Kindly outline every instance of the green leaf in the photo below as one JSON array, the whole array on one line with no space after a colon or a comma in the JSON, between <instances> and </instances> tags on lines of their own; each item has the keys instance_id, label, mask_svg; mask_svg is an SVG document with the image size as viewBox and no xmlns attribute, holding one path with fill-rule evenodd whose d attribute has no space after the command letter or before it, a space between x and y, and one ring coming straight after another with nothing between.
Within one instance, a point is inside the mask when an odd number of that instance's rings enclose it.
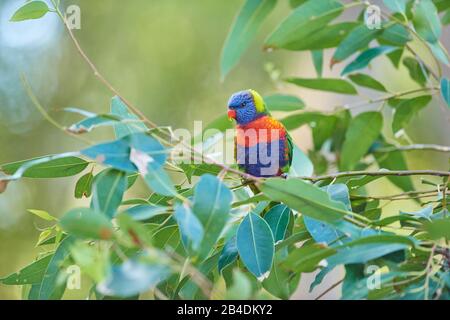
<instances>
[{"instance_id":1,"label":"green leaf","mask_svg":"<svg viewBox=\"0 0 450 320\"><path fill-rule=\"evenodd\" d=\"M449 2L446 0L435 0L433 1L439 13L440 12L447 10L445 9L450 9L450 2Z\"/></svg>"},{"instance_id":2,"label":"green leaf","mask_svg":"<svg viewBox=\"0 0 450 320\"><path fill-rule=\"evenodd\" d=\"M406 127L414 116L416 115L424 108L429 104L431 100L431 96L422 96L402 101L395 109L395 111L392 126L393 132L396 133Z\"/></svg>"},{"instance_id":3,"label":"green leaf","mask_svg":"<svg viewBox=\"0 0 450 320\"><path fill-rule=\"evenodd\" d=\"M235 208L248 204L257 203L261 203L259 202L268 200L266 196L260 193L258 195L247 198L243 200L239 201L233 203L232 207Z\"/></svg>"},{"instance_id":4,"label":"green leaf","mask_svg":"<svg viewBox=\"0 0 450 320\"><path fill-rule=\"evenodd\" d=\"M349 237L358 238L363 233L362 230L352 225L345 221L339 221L335 222L331 225L304 215L303 220L306 228L313 238L318 243L325 243L329 245L337 245L342 244L344 239ZM333 184L321 188L329 194L331 200L337 201L343 203L348 211L352 211L349 195L349 190L345 184Z\"/></svg>"},{"instance_id":5,"label":"green leaf","mask_svg":"<svg viewBox=\"0 0 450 320\"><path fill-rule=\"evenodd\" d=\"M327 186L322 187L322 189L326 191L330 196L331 200L337 201L343 203L348 211L352 211L352 209L350 199L349 191L348 187L344 184L340 184L336 183L337 184L331 184Z\"/></svg>"},{"instance_id":6,"label":"green leaf","mask_svg":"<svg viewBox=\"0 0 450 320\"><path fill-rule=\"evenodd\" d=\"M380 44L384 44L398 47L402 47L406 45L406 43L412 40L412 37L410 33L407 28L400 24L393 24L385 29L385 31L378 36L378 41Z\"/></svg>"},{"instance_id":7,"label":"green leaf","mask_svg":"<svg viewBox=\"0 0 450 320\"><path fill-rule=\"evenodd\" d=\"M173 196L177 194L176 190L171 179L165 170L161 167L153 167L151 163L148 166L148 172L144 175L144 180L151 189L155 192L161 195L168 196Z\"/></svg>"},{"instance_id":8,"label":"green leaf","mask_svg":"<svg viewBox=\"0 0 450 320\"><path fill-rule=\"evenodd\" d=\"M404 48L401 48L396 50L391 52L392 53L387 54L387 56L390 60L396 69L398 69L400 65L401 60L403 56L404 50Z\"/></svg>"},{"instance_id":9,"label":"green leaf","mask_svg":"<svg viewBox=\"0 0 450 320\"><path fill-rule=\"evenodd\" d=\"M295 8L303 4L307 1L309 0L289 0L289 3L291 8Z\"/></svg>"},{"instance_id":10,"label":"green leaf","mask_svg":"<svg viewBox=\"0 0 450 320\"><path fill-rule=\"evenodd\" d=\"M339 121L340 119L337 114L329 115L317 112L305 112L301 113L298 113L280 120L285 126L288 131L295 129L303 125L308 124L311 128L313 134L314 146L315 150L319 150L322 146L324 142L330 138L334 139L339 136L336 132L336 126L340 125ZM294 144L294 153L298 150L299 157L307 159L308 165L303 170L300 163L297 172L308 172L313 169L312 164L302 152ZM305 174L297 174L294 176L302 176L312 175L312 172ZM293 159L293 164L296 164L296 155L294 154Z\"/></svg>"},{"instance_id":11,"label":"green leaf","mask_svg":"<svg viewBox=\"0 0 450 320\"><path fill-rule=\"evenodd\" d=\"M201 177L194 190L193 211L202 224L204 229L204 235L199 254L199 259L202 260L208 256L218 239L230 216L232 193L218 178L208 174Z\"/></svg>"},{"instance_id":12,"label":"green leaf","mask_svg":"<svg viewBox=\"0 0 450 320\"><path fill-rule=\"evenodd\" d=\"M375 158L380 168L391 170L408 170L408 168L405 157L401 151L395 151L387 153L380 153L374 152ZM402 177L388 176L387 179L405 192L413 190L414 188L411 177ZM393 147L386 143L385 147Z\"/></svg>"},{"instance_id":13,"label":"green leaf","mask_svg":"<svg viewBox=\"0 0 450 320\"><path fill-rule=\"evenodd\" d=\"M223 248L219 257L218 265L218 269L219 273L222 273L222 271L236 260L238 255L238 251L236 239L236 236L233 236L226 242Z\"/></svg>"},{"instance_id":14,"label":"green leaf","mask_svg":"<svg viewBox=\"0 0 450 320\"><path fill-rule=\"evenodd\" d=\"M251 297L253 289L250 281L244 273L238 269L233 269L233 282L231 286L227 290L225 300L249 300Z\"/></svg>"},{"instance_id":15,"label":"green leaf","mask_svg":"<svg viewBox=\"0 0 450 320\"><path fill-rule=\"evenodd\" d=\"M450 24L450 10L447 10L443 17L442 17L441 21L443 25L447 25Z\"/></svg>"},{"instance_id":16,"label":"green leaf","mask_svg":"<svg viewBox=\"0 0 450 320\"><path fill-rule=\"evenodd\" d=\"M68 128L66 130L72 133L77 134L81 134L89 132L98 127L105 126L110 126L116 123L121 121L121 118L113 115L107 114L101 115L96 115L82 120L72 125Z\"/></svg>"},{"instance_id":17,"label":"green leaf","mask_svg":"<svg viewBox=\"0 0 450 320\"><path fill-rule=\"evenodd\" d=\"M58 219L54 217L47 212L42 210L28 209L27 211L33 214L34 215L38 216L38 217L47 221L57 221Z\"/></svg>"},{"instance_id":18,"label":"green leaf","mask_svg":"<svg viewBox=\"0 0 450 320\"><path fill-rule=\"evenodd\" d=\"M247 269L261 281L268 277L271 269L274 255L274 239L270 228L266 221L259 216L253 213L249 213L242 221L237 232L237 246L240 257Z\"/></svg>"},{"instance_id":19,"label":"green leaf","mask_svg":"<svg viewBox=\"0 0 450 320\"><path fill-rule=\"evenodd\" d=\"M431 219L431 218L433 214L433 207L430 205L429 205L418 211L414 212L406 212L400 211L400 214L408 215L419 218L427 219Z\"/></svg>"},{"instance_id":20,"label":"green leaf","mask_svg":"<svg viewBox=\"0 0 450 320\"><path fill-rule=\"evenodd\" d=\"M51 259L52 259L52 255L48 255L35 261L29 265L23 268L18 272L10 275L0 280L3 285L16 285L35 284L39 284L42 280L45 272Z\"/></svg>"},{"instance_id":21,"label":"green leaf","mask_svg":"<svg viewBox=\"0 0 450 320\"><path fill-rule=\"evenodd\" d=\"M111 219L116 215L116 212L122 201L122 199L127 187L127 180L126 175L124 172L113 169L106 169L95 177L93 185L93 193L91 207L96 211L104 214Z\"/></svg>"},{"instance_id":22,"label":"green leaf","mask_svg":"<svg viewBox=\"0 0 450 320\"><path fill-rule=\"evenodd\" d=\"M77 209L73 209L67 212L60 220L60 225L64 231L70 234L81 238L94 239L110 239L113 235L113 226L109 219L104 215L88 208L79 208Z\"/></svg>"},{"instance_id":23,"label":"green leaf","mask_svg":"<svg viewBox=\"0 0 450 320\"><path fill-rule=\"evenodd\" d=\"M340 44L336 50L333 56L331 64L332 66L337 63L341 62L359 50L364 48L368 46L371 41L381 34L383 29L369 29L366 25L362 24L351 31L348 35Z\"/></svg>"},{"instance_id":24,"label":"green leaf","mask_svg":"<svg viewBox=\"0 0 450 320\"><path fill-rule=\"evenodd\" d=\"M40 232L36 246L38 246L42 243L49 239L49 237L52 233L52 229L51 228L47 228L49 229L46 229L41 232Z\"/></svg>"},{"instance_id":25,"label":"green leaf","mask_svg":"<svg viewBox=\"0 0 450 320\"><path fill-rule=\"evenodd\" d=\"M320 79L313 78L309 79L303 78L289 78L284 81L306 88L317 90L332 92L344 94L355 95L357 94L357 91L353 85L347 81L342 79L324 78L318 78Z\"/></svg>"},{"instance_id":26,"label":"green leaf","mask_svg":"<svg viewBox=\"0 0 450 320\"><path fill-rule=\"evenodd\" d=\"M221 75L223 79L239 61L242 55L249 46L251 42L255 37L259 29L263 22L276 5L277 0L246 0L235 21L234 22L223 49L222 51L221 64Z\"/></svg>"},{"instance_id":27,"label":"green leaf","mask_svg":"<svg viewBox=\"0 0 450 320\"><path fill-rule=\"evenodd\" d=\"M441 83L441 94L448 107L450 108L450 80L447 78L442 78Z\"/></svg>"},{"instance_id":28,"label":"green leaf","mask_svg":"<svg viewBox=\"0 0 450 320\"><path fill-rule=\"evenodd\" d=\"M298 146L294 145L293 152L293 159L288 174L289 177L306 176L312 176L314 169L313 165L311 161L308 157Z\"/></svg>"},{"instance_id":29,"label":"green leaf","mask_svg":"<svg viewBox=\"0 0 450 320\"><path fill-rule=\"evenodd\" d=\"M351 81L360 86L364 87L383 92L388 92L382 83L370 76L365 74L357 73L358 74L354 74L347 76L349 77Z\"/></svg>"},{"instance_id":30,"label":"green leaf","mask_svg":"<svg viewBox=\"0 0 450 320\"><path fill-rule=\"evenodd\" d=\"M427 80L427 76L428 74L426 70L421 65L417 60L411 57L406 57L403 61L404 66L408 69L410 77L417 83L422 86L424 86Z\"/></svg>"},{"instance_id":31,"label":"green leaf","mask_svg":"<svg viewBox=\"0 0 450 320\"><path fill-rule=\"evenodd\" d=\"M296 290L299 284L301 274L290 271L283 268L282 263L275 262L285 257L279 252L276 255L275 261L270 274L268 278L264 280L262 284L265 290L269 292L273 295L281 299L288 300Z\"/></svg>"},{"instance_id":32,"label":"green leaf","mask_svg":"<svg viewBox=\"0 0 450 320\"><path fill-rule=\"evenodd\" d=\"M345 276L342 287L342 300L355 300L367 298L369 291L367 278L365 277L364 268L364 264L350 264L345 266Z\"/></svg>"},{"instance_id":33,"label":"green leaf","mask_svg":"<svg viewBox=\"0 0 450 320\"><path fill-rule=\"evenodd\" d=\"M370 63L372 60L379 56L393 51L394 49L393 47L385 46L381 46L379 47L371 48L366 50L359 55L356 59L346 66L344 70L341 73L341 75L345 75L352 72L362 69L366 68Z\"/></svg>"},{"instance_id":34,"label":"green leaf","mask_svg":"<svg viewBox=\"0 0 450 320\"><path fill-rule=\"evenodd\" d=\"M442 32L441 25L436 7L431 0L422 0L415 3L414 10L414 16L413 21L414 27L417 32L422 38L431 43L438 42Z\"/></svg>"},{"instance_id":35,"label":"green leaf","mask_svg":"<svg viewBox=\"0 0 450 320\"><path fill-rule=\"evenodd\" d=\"M42 157L5 164L0 167L0 170L7 174L12 175L16 174L20 170L26 169L21 175L22 177L33 178L56 178L72 176L82 172L87 167L89 163L82 159L70 156L71 157L52 158L60 155L56 155L54 156L50 156Z\"/></svg>"},{"instance_id":36,"label":"green leaf","mask_svg":"<svg viewBox=\"0 0 450 320\"><path fill-rule=\"evenodd\" d=\"M343 10L343 6L339 1L333 0L316 0L314 1L308 1L295 9L291 13L275 30L267 39L265 43L267 47L283 47L293 42L298 42L302 39L306 39L308 35L326 26L331 21L340 15Z\"/></svg>"},{"instance_id":37,"label":"green leaf","mask_svg":"<svg viewBox=\"0 0 450 320\"><path fill-rule=\"evenodd\" d=\"M147 204L142 204L129 208L125 211L133 220L139 221L143 220L147 220L155 216L166 213L168 210L168 208L164 206L155 205Z\"/></svg>"},{"instance_id":38,"label":"green leaf","mask_svg":"<svg viewBox=\"0 0 450 320\"><path fill-rule=\"evenodd\" d=\"M167 152L160 142L148 135L143 133L135 133L115 141L98 144L81 151L82 154L94 160L99 163L111 166L122 171L135 173L137 170L145 172L146 165L150 164L154 167L160 167L165 163L167 156Z\"/></svg>"},{"instance_id":39,"label":"green leaf","mask_svg":"<svg viewBox=\"0 0 450 320\"><path fill-rule=\"evenodd\" d=\"M121 170L127 172L136 172L136 167L130 160L130 153L129 136L122 139L110 142L102 143L88 148L81 151L82 154L94 160L98 163L111 166L116 169Z\"/></svg>"},{"instance_id":40,"label":"green leaf","mask_svg":"<svg viewBox=\"0 0 450 320\"><path fill-rule=\"evenodd\" d=\"M66 260L70 253L69 249L74 244L74 238L69 236L62 240L58 246L49 263L46 269L41 283L36 286L36 298L40 300L45 300L54 299L56 295L59 298L63 293L66 287L65 282L63 286L59 286L58 281L58 277L61 271L61 267L62 263Z\"/></svg>"},{"instance_id":41,"label":"green leaf","mask_svg":"<svg viewBox=\"0 0 450 320\"><path fill-rule=\"evenodd\" d=\"M197 164L190 164L182 163L178 165L184 172L189 182L191 183L192 177L195 176L200 176L207 173L214 175L218 175L219 173L222 169L218 166L214 164L203 163Z\"/></svg>"},{"instance_id":42,"label":"green leaf","mask_svg":"<svg viewBox=\"0 0 450 320\"><path fill-rule=\"evenodd\" d=\"M21 7L17 10L11 18L10 21L14 21L14 22L27 20L32 19L38 19L42 17L48 12L50 12L49 8L45 2L43 1L31 1L26 3Z\"/></svg>"},{"instance_id":43,"label":"green leaf","mask_svg":"<svg viewBox=\"0 0 450 320\"><path fill-rule=\"evenodd\" d=\"M200 288L196 285L194 281L190 280L183 286L183 287L180 291L180 296L184 299L188 299L193 300L196 295L197 292L199 292ZM204 275L207 275L211 273L217 265L217 261L219 256L219 254L215 254L200 264L197 268L198 271Z\"/></svg>"},{"instance_id":44,"label":"green leaf","mask_svg":"<svg viewBox=\"0 0 450 320\"><path fill-rule=\"evenodd\" d=\"M280 204L273 207L264 215L264 219L268 224L272 232L274 238L275 244L283 240L284 240L289 222L290 216L290 209L284 205Z\"/></svg>"},{"instance_id":45,"label":"green leaf","mask_svg":"<svg viewBox=\"0 0 450 320\"><path fill-rule=\"evenodd\" d=\"M403 13L401 14L405 15L406 9L406 7L408 0L383 0L384 3L393 13L398 12Z\"/></svg>"},{"instance_id":46,"label":"green leaf","mask_svg":"<svg viewBox=\"0 0 450 320\"><path fill-rule=\"evenodd\" d=\"M336 244L340 244L342 243L341 239L345 238L345 235L334 227L323 222L319 220L314 219L304 215L303 220L306 228L313 238L316 243Z\"/></svg>"},{"instance_id":47,"label":"green leaf","mask_svg":"<svg viewBox=\"0 0 450 320\"><path fill-rule=\"evenodd\" d=\"M293 209L303 214L319 220L331 222L342 219L347 214L351 214L342 203L331 200L329 196L326 192L315 186L299 179L286 179L272 178L267 180L262 184L260 186L262 191L273 201L282 202L292 209Z\"/></svg>"},{"instance_id":48,"label":"green leaf","mask_svg":"<svg viewBox=\"0 0 450 320\"><path fill-rule=\"evenodd\" d=\"M175 210L174 217L177 222L180 232L182 240L186 250L192 255L199 249L204 235L203 227L201 223L198 219L194 214L188 204L186 203L181 204L177 203L174 208Z\"/></svg>"},{"instance_id":49,"label":"green leaf","mask_svg":"<svg viewBox=\"0 0 450 320\"><path fill-rule=\"evenodd\" d=\"M130 123L120 123L114 125L114 129L115 133L117 139L120 139L130 134L142 132L146 132L148 129L143 123L138 121L138 117L130 112L125 104L119 97L116 96L112 98L111 105L111 113L125 120L130 120Z\"/></svg>"},{"instance_id":50,"label":"green leaf","mask_svg":"<svg viewBox=\"0 0 450 320\"><path fill-rule=\"evenodd\" d=\"M439 42L435 42L437 43L429 43L428 45L430 48L433 54L444 64L448 66L450 65L449 56L449 54L445 47Z\"/></svg>"},{"instance_id":51,"label":"green leaf","mask_svg":"<svg viewBox=\"0 0 450 320\"><path fill-rule=\"evenodd\" d=\"M117 266L113 266L111 271L107 278L97 285L96 289L101 293L108 296L123 297L130 297L149 290L156 287L158 283L168 278L172 272L167 265L155 262L140 261L143 260L138 258L126 260L123 264Z\"/></svg>"},{"instance_id":52,"label":"green leaf","mask_svg":"<svg viewBox=\"0 0 450 320\"><path fill-rule=\"evenodd\" d=\"M419 242L415 238L406 236L402 236L394 234L384 233L378 234L371 234L368 236L357 239L351 242L349 242L342 246L344 248L349 248L362 245L371 244L403 244L409 247L415 247Z\"/></svg>"},{"instance_id":53,"label":"green leaf","mask_svg":"<svg viewBox=\"0 0 450 320\"><path fill-rule=\"evenodd\" d=\"M119 227L120 231L120 237L123 242L124 239L128 246L136 246L141 248L143 247L152 245L152 237L151 239L152 231L158 227L153 224L143 224L136 221L130 216L126 213L121 213L116 216L116 222Z\"/></svg>"},{"instance_id":54,"label":"green leaf","mask_svg":"<svg viewBox=\"0 0 450 320\"><path fill-rule=\"evenodd\" d=\"M295 114L282 119L281 121L288 131L293 130L299 128L304 125L308 124L311 125L311 124L316 123L329 116L319 112L303 112L301 113ZM294 159L295 161L295 156Z\"/></svg>"},{"instance_id":55,"label":"green leaf","mask_svg":"<svg viewBox=\"0 0 450 320\"><path fill-rule=\"evenodd\" d=\"M361 158L366 154L370 147L380 134L382 129L383 121L382 115L378 112L366 112L358 115L352 119L347 130L344 143L342 149L341 157L339 165L340 169L344 171L348 171L353 169Z\"/></svg>"},{"instance_id":56,"label":"green leaf","mask_svg":"<svg viewBox=\"0 0 450 320\"><path fill-rule=\"evenodd\" d=\"M103 280L109 270L109 251L105 250L101 250L98 246L92 245L83 242L79 242L70 248L71 256L74 260L76 264L80 267L83 273L86 274L97 283Z\"/></svg>"},{"instance_id":57,"label":"green leaf","mask_svg":"<svg viewBox=\"0 0 450 320\"><path fill-rule=\"evenodd\" d=\"M304 109L305 105L303 101L299 98L295 96L283 94L275 94L264 97L264 101L268 110L273 111L294 111Z\"/></svg>"},{"instance_id":58,"label":"green leaf","mask_svg":"<svg viewBox=\"0 0 450 320\"><path fill-rule=\"evenodd\" d=\"M412 246L411 240L405 237L380 235L374 235L346 243L344 248L340 249L337 254L332 256L327 259L329 266L336 266L342 264L347 264L366 263L366 262L386 255L398 251L406 249Z\"/></svg>"},{"instance_id":59,"label":"green leaf","mask_svg":"<svg viewBox=\"0 0 450 320\"><path fill-rule=\"evenodd\" d=\"M283 264L284 265L291 270L297 272L304 272L308 273L316 270L320 263L336 252L335 249L326 247L321 244L308 244L296 249L291 252Z\"/></svg>"},{"instance_id":60,"label":"green leaf","mask_svg":"<svg viewBox=\"0 0 450 320\"><path fill-rule=\"evenodd\" d=\"M93 174L90 172L81 177L77 182L75 188L74 194L75 198L80 199L84 197L88 198L91 196L92 188L92 183L94 178Z\"/></svg>"},{"instance_id":61,"label":"green leaf","mask_svg":"<svg viewBox=\"0 0 450 320\"><path fill-rule=\"evenodd\" d=\"M436 240L443 238L447 239L448 241L450 238L450 218L445 218L441 219L438 219L431 222L425 222L424 225L425 230L427 231L431 239Z\"/></svg>"},{"instance_id":62,"label":"green leaf","mask_svg":"<svg viewBox=\"0 0 450 320\"><path fill-rule=\"evenodd\" d=\"M316 72L318 77L321 78L323 73L323 64L324 54L323 50L313 50L315 51L311 51L313 62Z\"/></svg>"},{"instance_id":63,"label":"green leaf","mask_svg":"<svg viewBox=\"0 0 450 320\"><path fill-rule=\"evenodd\" d=\"M280 44L280 48L297 51L312 50L320 50L337 47L340 43L359 23L353 22L343 22L325 26L317 30L310 30L308 34L301 33L297 34L298 38L293 36L291 42L281 45Z\"/></svg>"}]
</instances>

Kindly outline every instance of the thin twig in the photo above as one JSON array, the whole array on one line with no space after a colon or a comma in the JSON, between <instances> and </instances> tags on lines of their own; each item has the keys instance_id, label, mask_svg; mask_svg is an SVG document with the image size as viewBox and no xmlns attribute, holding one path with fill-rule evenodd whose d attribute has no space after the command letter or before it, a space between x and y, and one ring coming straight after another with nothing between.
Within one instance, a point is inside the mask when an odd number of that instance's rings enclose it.
<instances>
[{"instance_id":1,"label":"thin twig","mask_svg":"<svg viewBox=\"0 0 450 320\"><path fill-rule=\"evenodd\" d=\"M93 72L94 76L96 76L111 92L117 96L128 106L130 110L138 116L143 122L147 123L150 127L155 128L159 127L156 124L146 117L144 113L141 112L139 108L136 107L115 89L113 85L101 74L94 63L90 59L82 48L77 39L74 35L72 30L68 24L67 20L62 14L59 9L60 8L55 8L57 13L61 18L68 33L78 52L82 57L88 65Z\"/></svg>"},{"instance_id":2,"label":"thin twig","mask_svg":"<svg viewBox=\"0 0 450 320\"><path fill-rule=\"evenodd\" d=\"M418 88L392 94L383 96L375 99L371 99L366 101L358 102L357 103L345 106L346 109L353 109L363 107L367 105L383 102L393 99L395 99L416 93L431 91L435 91L437 92L441 89L438 87L426 87L424 88Z\"/></svg>"},{"instance_id":3,"label":"thin twig","mask_svg":"<svg viewBox=\"0 0 450 320\"><path fill-rule=\"evenodd\" d=\"M438 245L434 244L431 251L425 270L426 273L424 287L425 290L424 295L425 300L429 300L429 280L432 269L433 260L437 246Z\"/></svg>"},{"instance_id":4,"label":"thin twig","mask_svg":"<svg viewBox=\"0 0 450 320\"><path fill-rule=\"evenodd\" d=\"M433 76L437 81L440 81L440 79L442 71L441 66L439 62L431 49L426 41L407 23L390 14L383 11L381 11L381 14L389 19L391 19L408 29L427 49L433 58L434 61L438 68L438 70L439 74L436 74L432 68L426 64L426 62L422 59L419 56L408 44L406 46L409 51L414 55L415 55L417 59L422 61L422 62L427 68Z\"/></svg>"},{"instance_id":5,"label":"thin twig","mask_svg":"<svg viewBox=\"0 0 450 320\"><path fill-rule=\"evenodd\" d=\"M345 280L343 279L340 280L327 289L318 296L314 299L316 300L319 300L320 299L335 288L339 285Z\"/></svg>"},{"instance_id":6,"label":"thin twig","mask_svg":"<svg viewBox=\"0 0 450 320\"><path fill-rule=\"evenodd\" d=\"M382 153L386 153L398 151L434 151L447 153L450 152L450 146L445 146L434 144L412 144L414 145L397 146L381 148L375 150L376 154L377 152Z\"/></svg>"},{"instance_id":7,"label":"thin twig","mask_svg":"<svg viewBox=\"0 0 450 320\"><path fill-rule=\"evenodd\" d=\"M385 170L383 171L354 171L340 172L332 174L325 175L313 177L302 176L298 178L315 182L318 181L337 178L357 176L405 176L424 175L435 176L446 177L450 176L450 172L446 171L426 170L413 170L395 171L391 171Z\"/></svg>"},{"instance_id":8,"label":"thin twig","mask_svg":"<svg viewBox=\"0 0 450 320\"><path fill-rule=\"evenodd\" d=\"M33 91L24 74L21 74L20 77L24 88L27 94L35 107L44 118L52 125L66 134L70 136L87 144L93 144L92 142L86 139L67 130L64 126L60 124L54 119L50 116L46 110L41 104L36 96Z\"/></svg>"},{"instance_id":9,"label":"thin twig","mask_svg":"<svg viewBox=\"0 0 450 320\"><path fill-rule=\"evenodd\" d=\"M114 94L120 98L129 108L133 112L144 122L152 128L158 128L158 125L149 119L141 112L139 108L135 107L132 103L122 96L102 74L98 70L94 63L90 59L84 51L76 38L67 22L66 18L61 13L57 7L56 9L58 14L62 20L77 50L81 56L85 61L98 79ZM258 178L220 163L209 157L204 156L205 162L209 163L214 164L226 170L227 172L236 174L246 179L256 181L258 180ZM181 142L182 144L186 146L195 153L200 154L197 150L191 146L186 145L185 143Z\"/></svg>"},{"instance_id":10,"label":"thin twig","mask_svg":"<svg viewBox=\"0 0 450 320\"><path fill-rule=\"evenodd\" d=\"M349 196L353 199L361 199L382 200L398 200L398 198L403 199L411 199L412 197L408 198L405 196L426 195L432 194L432 196L436 196L439 192L435 190L429 190L427 191L411 191L397 194L389 196L373 196L353 195Z\"/></svg>"}]
</instances>

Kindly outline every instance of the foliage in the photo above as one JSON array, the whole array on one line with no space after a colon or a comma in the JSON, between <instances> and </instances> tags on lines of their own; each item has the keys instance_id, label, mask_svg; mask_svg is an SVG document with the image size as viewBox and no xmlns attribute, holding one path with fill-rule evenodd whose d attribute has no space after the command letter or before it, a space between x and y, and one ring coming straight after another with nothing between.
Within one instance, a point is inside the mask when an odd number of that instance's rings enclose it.
<instances>
[{"instance_id":1,"label":"foliage","mask_svg":"<svg viewBox=\"0 0 450 320\"><path fill-rule=\"evenodd\" d=\"M310 110L300 98L280 93L264 97L270 110L289 113L281 120L290 131L307 124L312 130L314 146L308 156L295 147L293 166L288 178L256 179L210 159L200 164L181 165L170 156L174 146L167 128L156 126L120 96L113 97L110 112L98 115L76 109L84 118L64 131L77 137L103 126L114 127L114 141L97 143L79 151L1 165L0 190L4 191L7 184L22 178L47 179L81 175L74 187L74 197L90 199L90 207L71 209L58 219L44 211L35 209L29 211L52 225L41 233L37 244L48 252L18 272L0 279L2 285L22 285L27 299L59 299L63 297L70 267L76 264L92 287L88 298L137 298L144 293L158 299L228 298L243 299L268 297L286 299L294 293L303 273L319 270L311 289L318 285L333 268L344 265L346 271L342 291L342 299L449 299L450 241L447 191L450 173L440 171L408 171L402 147L402 136L414 117L429 106L433 97L445 106L443 112L448 115L450 104L449 79L442 77L441 64L448 64L448 53L439 41L443 25L448 19L450 8L441 1L385 1L388 8L381 29L368 29L362 20L334 22L351 7L364 12L367 3L358 0L345 4L337 0L290 1L291 12L266 38L264 47L272 50L311 51L317 78L288 77L284 81L304 88L347 95L358 95L363 88L389 94L365 104L379 104L379 110L354 114L342 108L326 113ZM280 0L246 0L233 25L222 54L221 69L223 78L232 70L256 36L264 21ZM385 55L397 69L403 62L416 86L405 92L391 93L387 85L367 74L367 69L373 61ZM55 1L52 9L43 0L24 3L12 17L12 21L35 19L54 12L65 20ZM367 195L366 185L385 176L405 193L381 197ZM383 202L405 199L415 199L424 208L416 212L383 212ZM323 78L324 50L334 50L329 66L343 65L342 78ZM127 190L140 178L153 192L141 199L127 199ZM432 181L425 180L428 190L413 184L410 175L430 175L439 177ZM378 266L380 287L367 286L374 276L366 272L370 266ZM391 121L380 108L393 113L391 128L397 139L391 139L382 126ZM209 126L223 131L230 126L222 116ZM186 183L176 184L168 169L182 173L187 179ZM411 42L432 53L432 61L415 51ZM254 195L247 186L250 181L262 192ZM334 167L346 172L333 173ZM379 167L379 171L363 171ZM316 174L332 172L324 177Z\"/></svg>"}]
</instances>

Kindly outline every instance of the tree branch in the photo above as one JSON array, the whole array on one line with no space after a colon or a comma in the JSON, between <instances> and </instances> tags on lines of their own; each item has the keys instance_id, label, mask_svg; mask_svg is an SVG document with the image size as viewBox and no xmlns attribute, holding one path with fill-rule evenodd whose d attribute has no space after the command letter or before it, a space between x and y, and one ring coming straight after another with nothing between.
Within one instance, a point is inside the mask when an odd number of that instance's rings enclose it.
<instances>
[{"instance_id":1,"label":"tree branch","mask_svg":"<svg viewBox=\"0 0 450 320\"><path fill-rule=\"evenodd\" d=\"M135 106L121 95L103 75L99 72L97 68L84 51L72 31L65 18L57 6L54 7L57 13L62 20L66 29L78 52L88 65L95 75L112 93L116 95L143 121L153 128L157 128L159 126L150 120ZM369 172L365 171L343 172L327 175L315 177L298 177L302 179L312 181L317 181L348 176L358 176L362 175L375 176L404 176L417 175L450 176L450 172L446 172L429 170L419 170L417 171L385 171ZM238 175L243 178L252 181L259 181L263 179L248 174L239 170L234 169L226 165L220 163L209 157L201 156L205 161L218 166L224 169L228 172ZM437 90L437 88L420 88L396 94L371 101L373 103L404 95L426 90ZM191 146L180 141L195 153L200 153Z\"/></svg>"},{"instance_id":2,"label":"tree branch","mask_svg":"<svg viewBox=\"0 0 450 320\"><path fill-rule=\"evenodd\" d=\"M354 195L350 195L350 198L355 199L360 199L381 200L406 200L414 198L420 198L427 197L436 196L440 193L436 190L429 190L425 191L411 191L397 194L388 196L372 196Z\"/></svg>"},{"instance_id":3,"label":"tree branch","mask_svg":"<svg viewBox=\"0 0 450 320\"><path fill-rule=\"evenodd\" d=\"M377 98L355 103L356 104L348 105L347 104L346 109L354 109L381 102L387 101L391 99L394 99L402 97L416 93L431 91L435 91L437 92L441 89L438 87L425 87L423 88L419 88L408 90L401 92L395 93Z\"/></svg>"},{"instance_id":4,"label":"tree branch","mask_svg":"<svg viewBox=\"0 0 450 320\"><path fill-rule=\"evenodd\" d=\"M411 145L401 146L396 146L376 149L375 152L385 153L397 151L414 151L418 150L427 151L432 151L443 152L445 153L450 152L450 146L445 146L433 144L415 144Z\"/></svg>"},{"instance_id":5,"label":"tree branch","mask_svg":"<svg viewBox=\"0 0 450 320\"><path fill-rule=\"evenodd\" d=\"M65 27L68 33L78 52L88 65L93 72L93 73L112 93L120 98L129 108L133 112L144 122L148 124L151 128L158 128L157 124L156 124L146 117L144 113L140 109L136 107L116 90L113 86L98 70L96 66L90 59L86 53L85 53L67 22L66 18L62 14L56 6L56 11L62 20Z\"/></svg>"},{"instance_id":6,"label":"tree branch","mask_svg":"<svg viewBox=\"0 0 450 320\"><path fill-rule=\"evenodd\" d=\"M324 180L344 177L361 176L403 176L426 175L433 176L446 177L450 176L450 172L443 171L427 170L416 170L394 171L390 171L387 170L383 171L354 171L340 172L332 174L313 177L297 177L304 180L314 181L313 182Z\"/></svg>"},{"instance_id":7,"label":"tree branch","mask_svg":"<svg viewBox=\"0 0 450 320\"><path fill-rule=\"evenodd\" d=\"M328 293L337 287L342 283L343 283L344 279L342 279L338 281L331 286L323 292L318 296L314 299L316 300L319 300Z\"/></svg>"}]
</instances>

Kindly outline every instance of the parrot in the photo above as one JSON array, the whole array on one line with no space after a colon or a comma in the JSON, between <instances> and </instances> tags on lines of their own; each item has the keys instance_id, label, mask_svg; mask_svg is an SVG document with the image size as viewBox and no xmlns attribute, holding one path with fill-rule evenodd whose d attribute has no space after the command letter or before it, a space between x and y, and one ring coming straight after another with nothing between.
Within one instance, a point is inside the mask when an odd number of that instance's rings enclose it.
<instances>
[{"instance_id":1,"label":"parrot","mask_svg":"<svg viewBox=\"0 0 450 320\"><path fill-rule=\"evenodd\" d=\"M283 124L271 116L261 95L253 89L250 89L233 93L228 102L228 119L236 121L236 126L234 142L234 149L235 159L238 165L239 169L250 175L257 177L286 177L292 163L293 149L293 143L291 138Z\"/></svg>"}]
</instances>

